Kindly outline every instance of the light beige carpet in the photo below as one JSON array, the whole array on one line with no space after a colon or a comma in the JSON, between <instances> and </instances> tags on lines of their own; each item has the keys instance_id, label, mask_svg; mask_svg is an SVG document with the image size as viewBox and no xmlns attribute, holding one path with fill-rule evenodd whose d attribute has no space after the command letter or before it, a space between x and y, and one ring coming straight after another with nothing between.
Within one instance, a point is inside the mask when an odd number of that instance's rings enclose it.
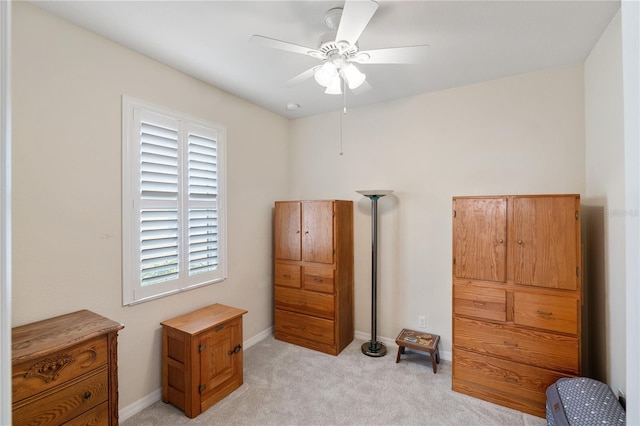
<instances>
[{"instance_id":1,"label":"light beige carpet","mask_svg":"<svg viewBox=\"0 0 640 426\"><path fill-rule=\"evenodd\" d=\"M385 357L374 358L363 355L360 348L363 341L355 340L337 357L278 341L270 337L244 351L244 385L195 419L189 419L178 409L160 401L123 422L122 426L201 425L473 425L525 425L529 426L546 425L546 420L451 391L451 363L444 361L439 364L437 374L433 374L428 356L408 349L401 362L395 363L396 347L389 347L389 353Z\"/></svg>"}]
</instances>

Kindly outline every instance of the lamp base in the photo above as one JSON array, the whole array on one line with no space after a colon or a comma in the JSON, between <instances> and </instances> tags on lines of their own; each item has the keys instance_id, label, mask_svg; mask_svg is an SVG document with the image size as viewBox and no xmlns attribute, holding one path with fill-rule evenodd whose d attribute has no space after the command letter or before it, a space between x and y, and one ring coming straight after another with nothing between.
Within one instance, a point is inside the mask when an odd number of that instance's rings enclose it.
<instances>
[{"instance_id":1,"label":"lamp base","mask_svg":"<svg viewBox=\"0 0 640 426\"><path fill-rule=\"evenodd\" d=\"M373 357L380 357L384 356L387 352L386 346L380 342L376 342L370 341L364 343L361 347L363 354Z\"/></svg>"}]
</instances>

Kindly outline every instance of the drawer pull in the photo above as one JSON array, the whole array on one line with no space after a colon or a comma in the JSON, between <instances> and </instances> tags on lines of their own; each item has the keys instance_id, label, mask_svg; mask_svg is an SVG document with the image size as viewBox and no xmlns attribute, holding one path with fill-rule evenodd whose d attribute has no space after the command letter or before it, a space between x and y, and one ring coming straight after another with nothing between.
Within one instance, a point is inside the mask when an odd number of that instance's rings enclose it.
<instances>
[{"instance_id":1,"label":"drawer pull","mask_svg":"<svg viewBox=\"0 0 640 426\"><path fill-rule=\"evenodd\" d=\"M307 303L307 302L303 300L299 300L298 303L300 305L306 305Z\"/></svg>"},{"instance_id":2,"label":"drawer pull","mask_svg":"<svg viewBox=\"0 0 640 426\"><path fill-rule=\"evenodd\" d=\"M231 351L229 351L228 355L230 355L230 356L239 352L242 348L243 347L239 344Z\"/></svg>"},{"instance_id":3,"label":"drawer pull","mask_svg":"<svg viewBox=\"0 0 640 426\"><path fill-rule=\"evenodd\" d=\"M293 277L289 274L283 274L283 277L286 278L290 278Z\"/></svg>"},{"instance_id":4,"label":"drawer pull","mask_svg":"<svg viewBox=\"0 0 640 426\"><path fill-rule=\"evenodd\" d=\"M517 347L519 346L518 343L513 343L505 341L504 340L504 345L508 347L518 348Z\"/></svg>"},{"instance_id":5,"label":"drawer pull","mask_svg":"<svg viewBox=\"0 0 640 426\"><path fill-rule=\"evenodd\" d=\"M86 391L83 396L84 396L84 399L88 399L92 396L91 392L87 391Z\"/></svg>"},{"instance_id":6,"label":"drawer pull","mask_svg":"<svg viewBox=\"0 0 640 426\"><path fill-rule=\"evenodd\" d=\"M512 383L518 383L518 379L516 378L511 377L507 376L505 376L503 377L504 381Z\"/></svg>"},{"instance_id":7,"label":"drawer pull","mask_svg":"<svg viewBox=\"0 0 640 426\"><path fill-rule=\"evenodd\" d=\"M537 314L541 316L547 317L551 317L553 315L552 312L546 312L538 310L537 309Z\"/></svg>"},{"instance_id":8,"label":"drawer pull","mask_svg":"<svg viewBox=\"0 0 640 426\"><path fill-rule=\"evenodd\" d=\"M486 304L486 302L485 302L474 300L473 303L474 305L479 306L485 306Z\"/></svg>"},{"instance_id":9,"label":"drawer pull","mask_svg":"<svg viewBox=\"0 0 640 426\"><path fill-rule=\"evenodd\" d=\"M322 283L323 281L323 279L321 278L315 277L314 280L316 282Z\"/></svg>"}]
</instances>

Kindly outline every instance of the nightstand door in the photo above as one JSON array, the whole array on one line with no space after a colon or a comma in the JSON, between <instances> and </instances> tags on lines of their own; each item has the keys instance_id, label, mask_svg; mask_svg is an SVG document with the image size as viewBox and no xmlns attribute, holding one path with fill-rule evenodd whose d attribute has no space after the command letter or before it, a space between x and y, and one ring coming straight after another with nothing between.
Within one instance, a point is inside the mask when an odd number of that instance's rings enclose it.
<instances>
[{"instance_id":1,"label":"nightstand door","mask_svg":"<svg viewBox=\"0 0 640 426\"><path fill-rule=\"evenodd\" d=\"M202 334L199 341L200 355L200 383L201 403L206 400L221 387L225 385L227 381L232 380L237 377L242 366L242 358L241 331L239 325L239 319L237 319L218 326L215 328Z\"/></svg>"}]
</instances>

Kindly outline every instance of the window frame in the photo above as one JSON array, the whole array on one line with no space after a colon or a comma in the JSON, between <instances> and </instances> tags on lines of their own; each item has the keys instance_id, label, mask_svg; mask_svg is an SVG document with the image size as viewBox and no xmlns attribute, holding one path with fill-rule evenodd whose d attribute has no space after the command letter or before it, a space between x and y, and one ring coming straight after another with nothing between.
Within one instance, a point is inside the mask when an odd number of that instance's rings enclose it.
<instances>
[{"instance_id":1,"label":"window frame","mask_svg":"<svg viewBox=\"0 0 640 426\"><path fill-rule=\"evenodd\" d=\"M227 278L226 180L226 127L127 96L122 95L122 296L123 306L133 305L223 281ZM178 247L178 261L185 273L181 277L163 282L142 286L140 273L142 259L140 254L141 240L141 209L149 203L142 201L140 189L141 172L140 151L140 132L142 120L159 124L174 124L176 129L179 149L178 158L178 193L177 197L180 243ZM188 234L189 220L188 213L190 209L203 204L201 201L190 201L186 185L185 168L187 170L189 135L212 134L216 141L216 178L217 186L215 208L217 212L217 265L216 270L193 275L188 274Z\"/></svg>"}]
</instances>

